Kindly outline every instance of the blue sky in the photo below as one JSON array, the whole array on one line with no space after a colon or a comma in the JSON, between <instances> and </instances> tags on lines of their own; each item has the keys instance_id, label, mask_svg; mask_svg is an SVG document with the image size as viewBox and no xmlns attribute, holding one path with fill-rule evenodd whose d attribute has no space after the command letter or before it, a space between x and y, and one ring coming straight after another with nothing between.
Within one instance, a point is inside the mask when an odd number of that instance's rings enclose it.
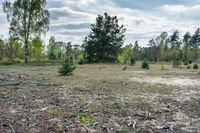
<instances>
[{"instance_id":1,"label":"blue sky","mask_svg":"<svg viewBox=\"0 0 200 133\"><path fill-rule=\"evenodd\" d=\"M145 46L151 38L155 37L164 31L171 33L176 29L180 31L181 35L188 31L189 31L193 34L196 29L200 27L200 0L136 0L47 0L47 6L51 15L50 19L51 23L49 31L43 39L46 43L51 36L55 36L57 41L63 41L67 42L70 41L76 44L81 44L85 36L89 33L90 29L90 24L94 23L97 15L99 14L103 15L104 11L112 15L116 15L119 19L119 23L124 25L127 30L126 35L126 39L125 43L130 43L138 40L141 45ZM8 35L8 28L9 26L6 20L6 17L3 12L1 6L0 15L0 36L3 35L5 39ZM1 4L3 0L0 0Z\"/></svg>"}]
</instances>

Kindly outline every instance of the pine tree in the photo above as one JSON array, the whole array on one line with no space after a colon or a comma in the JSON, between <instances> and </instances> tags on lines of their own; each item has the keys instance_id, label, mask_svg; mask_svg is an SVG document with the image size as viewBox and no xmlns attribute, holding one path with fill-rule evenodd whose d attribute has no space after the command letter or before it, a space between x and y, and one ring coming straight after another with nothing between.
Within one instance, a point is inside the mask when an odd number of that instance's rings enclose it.
<instances>
[{"instance_id":1,"label":"pine tree","mask_svg":"<svg viewBox=\"0 0 200 133\"><path fill-rule=\"evenodd\" d=\"M105 12L104 16L98 15L98 17L96 19L96 23L91 25L92 26L90 34L85 38L84 42L84 46L86 54L86 57L89 62L101 62L112 61L116 61L118 55L120 50L120 48L123 44L125 35L124 36L125 30L123 25L120 26L118 23L118 19L115 15L114 17L110 16L106 13Z\"/></svg>"}]
</instances>

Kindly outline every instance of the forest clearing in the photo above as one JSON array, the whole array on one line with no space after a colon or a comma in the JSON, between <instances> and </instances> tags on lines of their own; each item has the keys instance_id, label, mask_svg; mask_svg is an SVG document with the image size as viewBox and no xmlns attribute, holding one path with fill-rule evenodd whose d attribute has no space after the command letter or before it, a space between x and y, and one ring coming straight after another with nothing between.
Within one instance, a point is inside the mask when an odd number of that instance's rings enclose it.
<instances>
[{"instance_id":1,"label":"forest clearing","mask_svg":"<svg viewBox=\"0 0 200 133\"><path fill-rule=\"evenodd\" d=\"M199 16L200 8L200 0L126 0L0 0L0 122L0 133L200 133L200 24L200 20Z\"/></svg>"},{"instance_id":2,"label":"forest clearing","mask_svg":"<svg viewBox=\"0 0 200 133\"><path fill-rule=\"evenodd\" d=\"M72 76L66 77L58 75L57 71L58 65L54 64L30 65L26 65L0 66L0 106L2 107L0 111L0 132L12 132L12 128L17 132L23 133L32 132L55 132L60 133L64 132L77 133L81 132L85 133L88 132L95 133L106 132L115 133L136 132L169 133L178 132L183 133L196 132L200 132L200 109L200 101L199 97L200 95L199 84L193 85L189 82L199 82L200 70L188 70L184 68L179 69L170 67L171 65L166 65L167 70L162 70L159 63L150 65L152 69L143 71L140 67L140 62L134 66L127 66L127 70L122 70L125 65L115 64L93 64L79 65ZM179 78L185 81L184 86L174 83L166 83L172 78ZM157 78L164 78L169 80L156 82L152 82L153 79L157 80ZM148 78L151 82L145 80Z\"/></svg>"}]
</instances>

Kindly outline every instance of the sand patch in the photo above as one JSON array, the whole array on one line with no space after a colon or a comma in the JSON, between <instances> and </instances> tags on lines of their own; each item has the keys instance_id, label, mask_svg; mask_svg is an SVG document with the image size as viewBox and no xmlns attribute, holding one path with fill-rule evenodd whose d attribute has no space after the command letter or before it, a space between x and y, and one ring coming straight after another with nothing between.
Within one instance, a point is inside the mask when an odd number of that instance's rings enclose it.
<instances>
[{"instance_id":1,"label":"sand patch","mask_svg":"<svg viewBox=\"0 0 200 133\"><path fill-rule=\"evenodd\" d=\"M189 86L195 87L196 86L200 86L200 80L198 79L181 78L177 77L171 78L155 77L134 77L130 79L133 81L143 83L155 84L170 85L174 86L178 86L182 87Z\"/></svg>"}]
</instances>

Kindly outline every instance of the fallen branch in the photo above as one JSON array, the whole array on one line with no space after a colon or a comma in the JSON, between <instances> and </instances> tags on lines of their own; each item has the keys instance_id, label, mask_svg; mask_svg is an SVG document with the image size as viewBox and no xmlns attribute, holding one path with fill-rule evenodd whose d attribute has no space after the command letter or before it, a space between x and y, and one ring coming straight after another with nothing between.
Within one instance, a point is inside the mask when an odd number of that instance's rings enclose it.
<instances>
[{"instance_id":1,"label":"fallen branch","mask_svg":"<svg viewBox=\"0 0 200 133\"><path fill-rule=\"evenodd\" d=\"M12 132L15 133L15 131L10 123L8 123L10 128L11 128Z\"/></svg>"}]
</instances>

